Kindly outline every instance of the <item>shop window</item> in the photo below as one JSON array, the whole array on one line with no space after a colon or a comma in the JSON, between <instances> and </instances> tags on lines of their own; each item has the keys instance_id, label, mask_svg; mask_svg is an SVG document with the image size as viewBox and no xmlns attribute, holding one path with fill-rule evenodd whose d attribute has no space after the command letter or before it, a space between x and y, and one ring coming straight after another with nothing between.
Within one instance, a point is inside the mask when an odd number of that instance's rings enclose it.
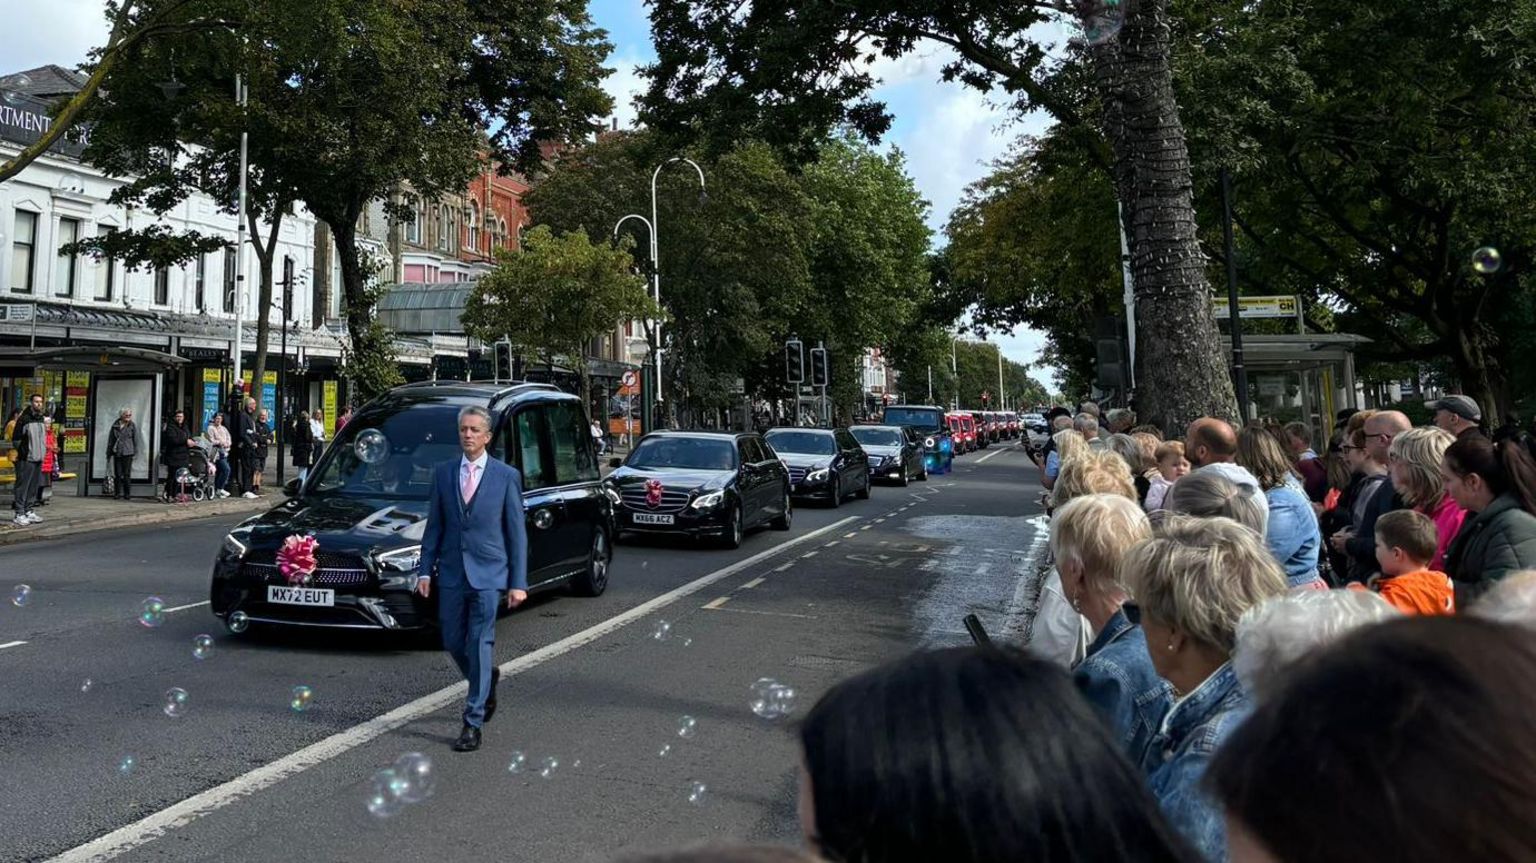
<instances>
[{"instance_id":1,"label":"shop window","mask_svg":"<svg viewBox=\"0 0 1536 863\"><path fill-rule=\"evenodd\" d=\"M196 262L195 279L195 307L197 312L202 313L206 310L205 301L207 266L207 254L199 254Z\"/></svg>"},{"instance_id":2,"label":"shop window","mask_svg":"<svg viewBox=\"0 0 1536 863\"><path fill-rule=\"evenodd\" d=\"M169 305L169 268L161 266L154 270L154 290L153 301L156 305L165 306Z\"/></svg>"},{"instance_id":3,"label":"shop window","mask_svg":"<svg viewBox=\"0 0 1536 863\"><path fill-rule=\"evenodd\" d=\"M96 271L95 299L99 301L112 301L115 291L115 279L117 260L113 257L108 256L99 261ZM99 235L105 237L115 232L117 228L106 226L98 227Z\"/></svg>"},{"instance_id":4,"label":"shop window","mask_svg":"<svg viewBox=\"0 0 1536 863\"><path fill-rule=\"evenodd\" d=\"M65 245L79 241L81 223L78 219L61 218L59 222L57 244L60 249L54 272L54 295L58 297L70 298L74 296L76 287L79 260L77 255L65 254L62 250Z\"/></svg>"}]
</instances>

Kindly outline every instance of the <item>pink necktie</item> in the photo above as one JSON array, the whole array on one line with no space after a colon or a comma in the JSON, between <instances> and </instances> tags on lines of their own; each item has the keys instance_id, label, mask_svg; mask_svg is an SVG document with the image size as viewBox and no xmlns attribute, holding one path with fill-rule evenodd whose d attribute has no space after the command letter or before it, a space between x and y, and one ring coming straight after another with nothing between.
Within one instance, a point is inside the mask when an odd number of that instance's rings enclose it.
<instances>
[{"instance_id":1,"label":"pink necktie","mask_svg":"<svg viewBox=\"0 0 1536 863\"><path fill-rule=\"evenodd\" d=\"M462 488L463 502L468 505L474 494L477 486L476 473L476 465L472 463L466 463L465 468L464 477L462 483Z\"/></svg>"}]
</instances>

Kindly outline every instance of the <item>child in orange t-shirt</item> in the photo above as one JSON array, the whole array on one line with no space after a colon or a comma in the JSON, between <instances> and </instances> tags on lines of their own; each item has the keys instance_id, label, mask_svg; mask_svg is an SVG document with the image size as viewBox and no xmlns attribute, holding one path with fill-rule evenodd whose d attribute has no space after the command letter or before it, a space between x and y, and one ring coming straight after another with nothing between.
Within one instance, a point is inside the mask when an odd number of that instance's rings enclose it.
<instances>
[{"instance_id":1,"label":"child in orange t-shirt","mask_svg":"<svg viewBox=\"0 0 1536 863\"><path fill-rule=\"evenodd\" d=\"M1444 573L1427 569L1437 550L1437 530L1433 521L1423 514L1409 510L1400 510L1381 515L1375 526L1375 554L1381 573L1371 579L1369 586L1395 607L1408 614L1452 614L1454 610L1454 592L1452 582Z\"/></svg>"}]
</instances>

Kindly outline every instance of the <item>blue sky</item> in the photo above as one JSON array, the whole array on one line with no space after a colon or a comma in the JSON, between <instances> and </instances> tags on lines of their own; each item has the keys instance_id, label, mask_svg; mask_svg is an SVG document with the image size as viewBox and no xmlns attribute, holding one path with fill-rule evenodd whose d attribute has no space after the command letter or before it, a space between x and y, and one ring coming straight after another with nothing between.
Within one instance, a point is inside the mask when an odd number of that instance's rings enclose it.
<instances>
[{"instance_id":1,"label":"blue sky","mask_svg":"<svg viewBox=\"0 0 1536 863\"><path fill-rule=\"evenodd\" d=\"M936 47L926 46L900 61L877 63L876 72L884 82L875 94L887 103L896 121L884 145L901 147L917 187L932 206L929 223L937 235L967 184L985 174L986 164L1002 155L1019 135L1039 131L1045 123L1039 116L1016 119L983 95L957 85L938 82L939 70L948 55ZM100 0L0 0L0 21L6 21L8 31L26 36L8 43L0 63L0 74L54 62L68 67L82 61L90 49L104 42L107 34ZM629 97L644 86L635 69L654 57L643 0L591 0L590 9L597 24L609 30L616 49L609 63L616 70L607 87L617 99L620 124L629 125L635 116ZM1035 363L1043 340L1039 334L1022 328L1012 333L992 335L1010 359L1023 363Z\"/></svg>"}]
</instances>

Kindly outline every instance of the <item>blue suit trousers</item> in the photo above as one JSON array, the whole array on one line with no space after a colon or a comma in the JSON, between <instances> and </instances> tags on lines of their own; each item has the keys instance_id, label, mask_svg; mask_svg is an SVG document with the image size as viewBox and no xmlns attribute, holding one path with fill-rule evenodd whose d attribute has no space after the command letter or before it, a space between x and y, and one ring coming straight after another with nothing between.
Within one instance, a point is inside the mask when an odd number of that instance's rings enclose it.
<instances>
[{"instance_id":1,"label":"blue suit trousers","mask_svg":"<svg viewBox=\"0 0 1536 863\"><path fill-rule=\"evenodd\" d=\"M439 615L442 639L445 648L468 681L468 694L463 716L464 723L475 728L480 728L484 720L486 703L490 693L496 618L501 596L498 590L478 590L465 586L439 587Z\"/></svg>"}]
</instances>

